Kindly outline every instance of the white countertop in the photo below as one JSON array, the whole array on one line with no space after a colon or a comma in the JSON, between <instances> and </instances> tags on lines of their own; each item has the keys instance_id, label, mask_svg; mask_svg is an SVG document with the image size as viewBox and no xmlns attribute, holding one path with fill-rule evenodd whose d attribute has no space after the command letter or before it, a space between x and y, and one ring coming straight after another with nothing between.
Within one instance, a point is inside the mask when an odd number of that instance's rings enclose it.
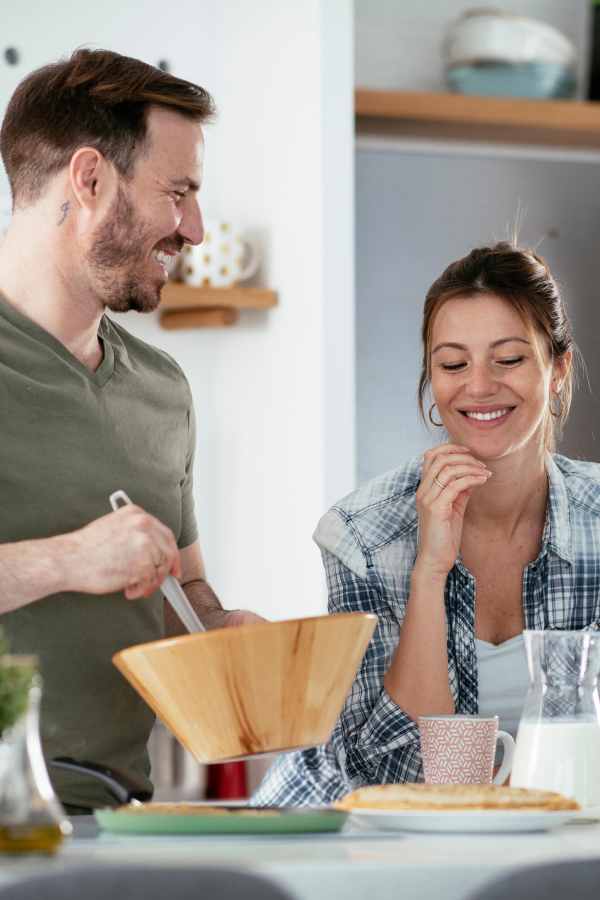
<instances>
[{"instance_id":1,"label":"white countertop","mask_svg":"<svg viewBox=\"0 0 600 900\"><path fill-rule=\"evenodd\" d=\"M96 837L77 837L69 842L56 857L0 857L0 884L45 871L56 871L81 865L122 864L191 866L222 866L248 869L272 878L301 900L362 900L375 890L377 900L398 900L400 887L402 900L461 900L486 882L518 868L549 862L600 857L600 823L588 825L566 825L546 833L499 835L420 834L353 831L352 827L339 834L302 835L186 836L115 835L105 832ZM85 833L85 823L74 820L80 833Z\"/></svg>"}]
</instances>

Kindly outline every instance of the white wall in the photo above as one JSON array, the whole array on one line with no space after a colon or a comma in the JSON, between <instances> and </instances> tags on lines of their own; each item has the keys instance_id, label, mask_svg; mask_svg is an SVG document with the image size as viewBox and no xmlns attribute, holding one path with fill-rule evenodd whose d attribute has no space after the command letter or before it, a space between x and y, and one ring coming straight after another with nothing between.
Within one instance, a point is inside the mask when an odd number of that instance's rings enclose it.
<instances>
[{"instance_id":1,"label":"white wall","mask_svg":"<svg viewBox=\"0 0 600 900\"><path fill-rule=\"evenodd\" d=\"M445 27L466 9L481 6L492 6L540 19L562 30L576 45L579 57L578 68L579 94L585 96L587 85L590 8L588 0L499 0L493 3L479 3L467 0L356 0L356 82L359 86L386 89L437 91L445 89L440 48Z\"/></svg>"},{"instance_id":2,"label":"white wall","mask_svg":"<svg viewBox=\"0 0 600 900\"><path fill-rule=\"evenodd\" d=\"M2 48L15 45L23 61L12 69L0 58L0 102L3 108L18 81L31 69L87 43L105 47L154 63L166 58L175 74L201 84L214 94L222 116L208 134L205 183L201 198L205 214L232 217L262 240L266 251L264 282L279 291L279 307L266 313L245 313L236 327L227 330L166 332L159 328L156 316L128 315L122 322L135 333L170 352L181 363L192 385L198 420L198 448L195 471L197 513L209 577L227 607L249 607L273 619L320 613L326 606L321 561L310 535L327 506L354 487L353 124L352 2L343 0L181 0L175 14L154 0L105 0L100 13L69 0L30 0L13 8L4 28ZM6 182L0 184L0 199L6 199Z\"/></svg>"},{"instance_id":3,"label":"white wall","mask_svg":"<svg viewBox=\"0 0 600 900\"><path fill-rule=\"evenodd\" d=\"M268 251L265 279L279 294L280 306L261 317L249 313L235 330L215 334L215 404L217 475L217 553L216 582L225 605L248 605L275 619L324 611L324 584L320 556L309 538L325 508L354 486L353 121L352 10L351 0L252 0L226 0L215 7L215 30L219 75L214 94L223 113L217 131L218 206L221 215L233 217L262 236ZM332 317L338 325L339 346L332 341Z\"/></svg>"}]
</instances>

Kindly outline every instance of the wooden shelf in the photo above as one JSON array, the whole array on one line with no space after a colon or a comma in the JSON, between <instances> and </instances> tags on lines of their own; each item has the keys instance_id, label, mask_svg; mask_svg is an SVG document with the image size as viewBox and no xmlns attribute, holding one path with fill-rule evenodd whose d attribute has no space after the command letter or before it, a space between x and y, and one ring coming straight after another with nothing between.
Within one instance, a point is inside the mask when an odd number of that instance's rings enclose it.
<instances>
[{"instance_id":1,"label":"wooden shelf","mask_svg":"<svg viewBox=\"0 0 600 900\"><path fill-rule=\"evenodd\" d=\"M431 93L374 91L358 89L356 93L356 115L437 121L553 128L600 133L600 103L562 100L542 101L482 96L471 96L448 93Z\"/></svg>"},{"instance_id":2,"label":"wooden shelf","mask_svg":"<svg viewBox=\"0 0 600 900\"><path fill-rule=\"evenodd\" d=\"M210 287L194 288L178 282L174 282L166 285L162 290L161 309L215 308L222 307L241 309L265 309L275 306L277 302L277 292L261 288L250 287L214 288Z\"/></svg>"},{"instance_id":3,"label":"wooden shelf","mask_svg":"<svg viewBox=\"0 0 600 900\"><path fill-rule=\"evenodd\" d=\"M160 306L162 326L169 329L199 327L221 327L235 324L238 318L238 309L267 309L277 305L277 292L261 288L249 287L215 288L210 287L194 288L178 282L173 282L163 288Z\"/></svg>"},{"instance_id":4,"label":"wooden shelf","mask_svg":"<svg viewBox=\"0 0 600 900\"><path fill-rule=\"evenodd\" d=\"M401 92L358 89L355 94L355 107L358 134L393 134L418 137L448 137L457 139L480 140L586 147L600 147L600 102L556 100L546 101L439 93Z\"/></svg>"},{"instance_id":5,"label":"wooden shelf","mask_svg":"<svg viewBox=\"0 0 600 900\"><path fill-rule=\"evenodd\" d=\"M160 320L161 326L166 329L177 329L207 327L224 327L233 325L237 322L239 315L238 310L231 308L205 308L201 309L175 310L163 313Z\"/></svg>"}]
</instances>

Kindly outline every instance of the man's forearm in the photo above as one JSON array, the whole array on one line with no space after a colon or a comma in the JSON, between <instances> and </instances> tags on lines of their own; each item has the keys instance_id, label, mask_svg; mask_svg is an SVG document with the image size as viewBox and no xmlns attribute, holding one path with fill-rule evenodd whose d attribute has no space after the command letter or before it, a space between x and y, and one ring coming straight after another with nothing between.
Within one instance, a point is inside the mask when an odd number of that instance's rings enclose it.
<instances>
[{"instance_id":1,"label":"man's forearm","mask_svg":"<svg viewBox=\"0 0 600 900\"><path fill-rule=\"evenodd\" d=\"M183 584L182 586L195 611L206 629L210 630L224 626L225 620L229 613L223 609L215 593L206 581L199 579ZM186 630L179 618L167 601L165 601L165 635L169 637L185 634Z\"/></svg>"},{"instance_id":2,"label":"man's forearm","mask_svg":"<svg viewBox=\"0 0 600 900\"><path fill-rule=\"evenodd\" d=\"M10 543L0 545L0 615L12 611L67 588L65 566L63 560L66 549L64 535L51 538Z\"/></svg>"}]
</instances>

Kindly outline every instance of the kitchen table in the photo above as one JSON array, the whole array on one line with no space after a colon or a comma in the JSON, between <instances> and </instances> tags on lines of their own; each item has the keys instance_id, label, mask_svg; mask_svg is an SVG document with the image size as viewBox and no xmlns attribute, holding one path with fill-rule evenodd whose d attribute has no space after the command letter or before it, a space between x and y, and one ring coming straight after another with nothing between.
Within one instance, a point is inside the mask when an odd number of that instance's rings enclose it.
<instances>
[{"instance_id":1,"label":"kitchen table","mask_svg":"<svg viewBox=\"0 0 600 900\"><path fill-rule=\"evenodd\" d=\"M119 864L231 867L246 869L271 878L300 900L361 900L372 895L380 900L461 900L487 882L522 867L565 860L600 858L600 823L565 825L546 833L499 835L417 834L361 831L349 822L341 833L315 835L173 836L120 835L97 831L92 817L76 817L74 836L54 858L28 856L18 857L0 856L0 884L48 871L59 871L85 865Z\"/></svg>"}]
</instances>

